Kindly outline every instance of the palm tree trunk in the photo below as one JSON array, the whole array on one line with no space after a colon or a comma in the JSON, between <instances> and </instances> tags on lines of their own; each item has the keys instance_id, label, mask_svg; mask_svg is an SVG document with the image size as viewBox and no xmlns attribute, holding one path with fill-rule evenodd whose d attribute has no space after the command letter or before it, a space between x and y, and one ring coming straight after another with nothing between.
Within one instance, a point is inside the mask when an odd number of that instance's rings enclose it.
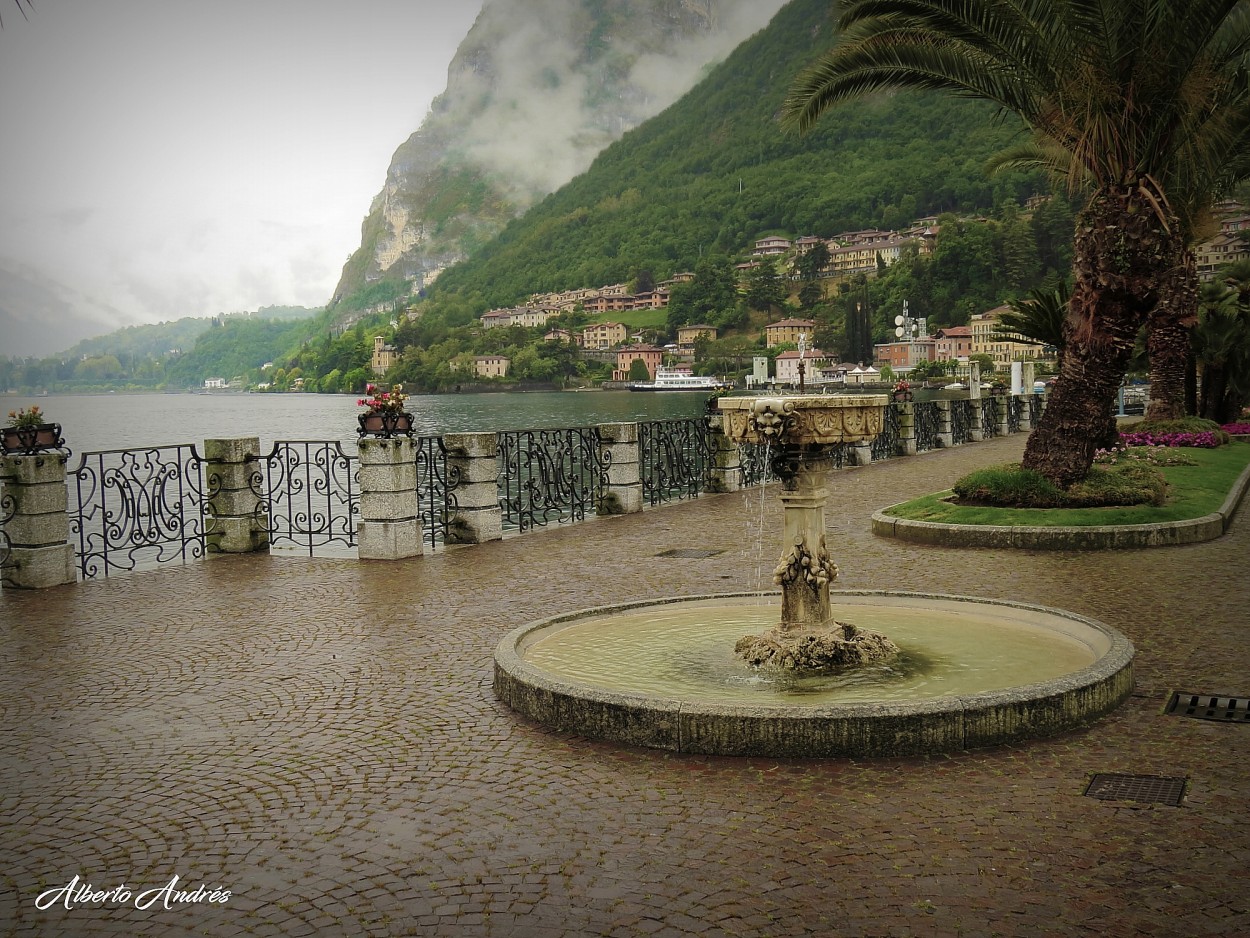
<instances>
[{"instance_id":1,"label":"palm tree trunk","mask_svg":"<svg viewBox=\"0 0 1250 938\"><path fill-rule=\"evenodd\" d=\"M1191 355L1190 334L1198 319L1198 282L1193 251L1187 246L1180 261L1164 280L1160 299L1149 318L1147 345L1150 364L1150 400L1145 419L1153 421L1180 420L1186 415L1186 378Z\"/></svg>"},{"instance_id":2,"label":"palm tree trunk","mask_svg":"<svg viewBox=\"0 0 1250 938\"><path fill-rule=\"evenodd\" d=\"M1027 442L1022 466L1037 471L1062 488L1086 477L1096 449L1106 441L1112 404L1130 359L1138 332L1157 303L1166 273L1158 259L1179 256L1176 220L1164 209L1165 199L1144 179L1140 185L1096 191L1078 217L1074 241L1074 287L1065 324L1065 359L1043 417Z\"/></svg>"}]
</instances>

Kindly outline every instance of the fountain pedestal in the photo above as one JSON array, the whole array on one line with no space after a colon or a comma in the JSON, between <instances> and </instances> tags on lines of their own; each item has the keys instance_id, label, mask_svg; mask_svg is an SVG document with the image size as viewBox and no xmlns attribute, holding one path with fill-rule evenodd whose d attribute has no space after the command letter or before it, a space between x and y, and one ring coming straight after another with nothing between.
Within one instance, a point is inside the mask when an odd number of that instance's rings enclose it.
<instances>
[{"instance_id":1,"label":"fountain pedestal","mask_svg":"<svg viewBox=\"0 0 1250 938\"><path fill-rule=\"evenodd\" d=\"M730 440L768 445L773 453L772 468L781 480L785 552L774 572L774 582L782 590L782 612L780 625L758 636L746 636L735 645L736 654L754 666L806 672L841 670L891 658L899 649L883 635L837 621L833 616L828 587L838 572L826 546L824 509L828 496L821 479L831 466L829 447L836 443L870 443L882 429L887 398L883 395L837 396L804 396L777 398L722 398L717 404L726 415L725 431Z\"/></svg>"}]
</instances>

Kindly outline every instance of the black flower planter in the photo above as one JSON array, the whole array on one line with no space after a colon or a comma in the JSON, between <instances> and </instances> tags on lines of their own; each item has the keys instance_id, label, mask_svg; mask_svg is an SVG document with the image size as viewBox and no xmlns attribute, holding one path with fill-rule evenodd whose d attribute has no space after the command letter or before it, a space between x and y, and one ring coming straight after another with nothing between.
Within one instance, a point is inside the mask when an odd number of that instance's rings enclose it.
<instances>
[{"instance_id":1,"label":"black flower planter","mask_svg":"<svg viewBox=\"0 0 1250 938\"><path fill-rule=\"evenodd\" d=\"M401 436L408 437L413 436L413 415L407 412L389 413L366 412L359 415L359 423L358 436L388 439Z\"/></svg>"},{"instance_id":2,"label":"black flower planter","mask_svg":"<svg viewBox=\"0 0 1250 938\"><path fill-rule=\"evenodd\" d=\"M62 434L61 424L48 423L30 427L8 427L2 429L2 439L3 453L11 455L29 455L49 450L63 448L65 444Z\"/></svg>"}]
</instances>

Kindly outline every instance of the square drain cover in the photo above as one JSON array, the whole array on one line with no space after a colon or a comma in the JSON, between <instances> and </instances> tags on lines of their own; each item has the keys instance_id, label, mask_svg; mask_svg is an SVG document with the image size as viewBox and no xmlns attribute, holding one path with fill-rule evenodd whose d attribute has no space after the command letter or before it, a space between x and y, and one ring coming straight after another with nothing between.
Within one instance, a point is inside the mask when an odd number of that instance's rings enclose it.
<instances>
[{"instance_id":1,"label":"square drain cover","mask_svg":"<svg viewBox=\"0 0 1250 938\"><path fill-rule=\"evenodd\" d=\"M687 559L702 559L711 557L724 552L722 549L676 548L660 552L655 556L662 557L667 557Z\"/></svg>"},{"instance_id":2,"label":"square drain cover","mask_svg":"<svg viewBox=\"0 0 1250 938\"><path fill-rule=\"evenodd\" d=\"M1165 804L1178 807L1184 795L1187 778L1116 774L1095 774L1083 794L1103 800L1122 800Z\"/></svg>"},{"instance_id":3,"label":"square drain cover","mask_svg":"<svg viewBox=\"0 0 1250 938\"><path fill-rule=\"evenodd\" d=\"M1214 721L1250 723L1250 698L1194 694L1185 692L1174 692L1164 711L1166 715L1182 716Z\"/></svg>"}]
</instances>

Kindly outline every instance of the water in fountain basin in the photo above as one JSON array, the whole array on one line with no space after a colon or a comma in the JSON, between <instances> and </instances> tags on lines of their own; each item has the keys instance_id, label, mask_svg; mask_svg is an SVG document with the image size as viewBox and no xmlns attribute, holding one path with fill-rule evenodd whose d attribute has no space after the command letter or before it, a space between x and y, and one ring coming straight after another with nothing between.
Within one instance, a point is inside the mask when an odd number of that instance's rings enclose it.
<instances>
[{"instance_id":1,"label":"water in fountain basin","mask_svg":"<svg viewBox=\"0 0 1250 938\"><path fill-rule=\"evenodd\" d=\"M838 602L834 615L861 627L885 633L902 648L902 655L891 663L831 675L797 676L753 670L732 655L735 640L775 625L776 609L734 600L651 607L584 619L548 630L526 646L523 657L531 664L558 679L563 677L605 690L709 702L766 705L773 703L807 706L864 701L903 701L979 693L1048 680L1078 670L1094 661L1097 653L1083 639L996 607L985 608L936 603L934 608L887 602L860 603Z\"/></svg>"}]
</instances>

